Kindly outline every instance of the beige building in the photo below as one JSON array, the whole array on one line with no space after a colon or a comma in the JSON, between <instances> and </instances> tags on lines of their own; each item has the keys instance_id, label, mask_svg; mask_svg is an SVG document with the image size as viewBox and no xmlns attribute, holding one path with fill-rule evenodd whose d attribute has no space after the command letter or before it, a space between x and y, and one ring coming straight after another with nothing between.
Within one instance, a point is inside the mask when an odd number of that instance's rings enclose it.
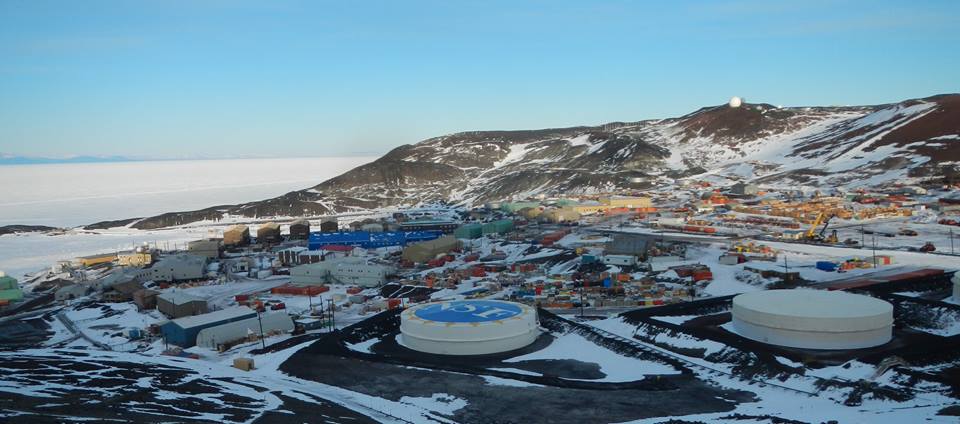
<instances>
[{"instance_id":1,"label":"beige building","mask_svg":"<svg viewBox=\"0 0 960 424\"><path fill-rule=\"evenodd\" d=\"M189 242L187 251L191 254L212 259L216 259L220 257L221 239L203 239Z\"/></svg>"},{"instance_id":2,"label":"beige building","mask_svg":"<svg viewBox=\"0 0 960 424\"><path fill-rule=\"evenodd\" d=\"M581 213L574 208L568 208L564 208L550 209L544 212L540 217L540 220L553 223L570 222L576 221L580 219Z\"/></svg>"},{"instance_id":3,"label":"beige building","mask_svg":"<svg viewBox=\"0 0 960 424\"><path fill-rule=\"evenodd\" d=\"M448 235L437 239L412 244L404 248L402 256L405 260L422 263L434 259L437 255L444 254L460 246L459 240L453 236Z\"/></svg>"},{"instance_id":4,"label":"beige building","mask_svg":"<svg viewBox=\"0 0 960 424\"><path fill-rule=\"evenodd\" d=\"M235 225L224 231L223 240L223 246L241 246L249 244L250 236L249 228L244 225Z\"/></svg>"},{"instance_id":5,"label":"beige building","mask_svg":"<svg viewBox=\"0 0 960 424\"><path fill-rule=\"evenodd\" d=\"M533 220L539 217L543 212L542 208L536 207L529 207L518 210L518 214L528 220Z\"/></svg>"},{"instance_id":6,"label":"beige building","mask_svg":"<svg viewBox=\"0 0 960 424\"><path fill-rule=\"evenodd\" d=\"M117 261L119 265L140 267L152 264L155 258L155 253L147 249L137 249L137 250L125 252L120 252L117 256Z\"/></svg>"},{"instance_id":7,"label":"beige building","mask_svg":"<svg viewBox=\"0 0 960 424\"><path fill-rule=\"evenodd\" d=\"M276 243L281 241L281 232L279 223L269 222L261 225L257 230L257 243Z\"/></svg>"},{"instance_id":8,"label":"beige building","mask_svg":"<svg viewBox=\"0 0 960 424\"><path fill-rule=\"evenodd\" d=\"M650 197L639 197L617 196L603 196L599 198L600 203L612 207L643 208L653 207Z\"/></svg>"}]
</instances>

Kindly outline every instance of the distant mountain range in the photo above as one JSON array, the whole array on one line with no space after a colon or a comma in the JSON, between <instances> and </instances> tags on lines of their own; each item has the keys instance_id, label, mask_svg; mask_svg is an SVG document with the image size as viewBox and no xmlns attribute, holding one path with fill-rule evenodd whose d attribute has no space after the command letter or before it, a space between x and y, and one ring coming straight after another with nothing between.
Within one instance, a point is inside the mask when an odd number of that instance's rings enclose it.
<instances>
[{"instance_id":1,"label":"distant mountain range","mask_svg":"<svg viewBox=\"0 0 960 424\"><path fill-rule=\"evenodd\" d=\"M76 156L60 158L44 157L37 157L10 155L6 155L0 154L0 166L5 165L21 165L44 164L86 163L124 162L139 160L121 156Z\"/></svg>"},{"instance_id":2,"label":"distant mountain range","mask_svg":"<svg viewBox=\"0 0 960 424\"><path fill-rule=\"evenodd\" d=\"M705 107L684 116L669 119L611 123L602 126L516 131L472 131L432 138L413 145L400 146L378 159L313 187L266 200L186 212L173 212L137 221L132 226L144 229L180 225L201 220L216 220L226 214L250 217L291 216L331 214L439 200L467 204L537 195L565 195L668 187L683 178L709 181L720 186L745 181L773 187L862 187L955 173L960 162L960 94L948 94L881 105L848 107L777 107L767 104L725 105Z\"/></svg>"}]
</instances>

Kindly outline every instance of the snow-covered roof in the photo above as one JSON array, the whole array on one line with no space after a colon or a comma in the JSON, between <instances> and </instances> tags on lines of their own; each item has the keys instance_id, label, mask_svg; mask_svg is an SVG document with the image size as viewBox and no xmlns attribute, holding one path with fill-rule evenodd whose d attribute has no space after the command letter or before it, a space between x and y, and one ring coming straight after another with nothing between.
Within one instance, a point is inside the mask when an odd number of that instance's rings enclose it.
<instances>
[{"instance_id":1,"label":"snow-covered roof","mask_svg":"<svg viewBox=\"0 0 960 424\"><path fill-rule=\"evenodd\" d=\"M247 307L238 306L200 315L185 317L172 320L172 322L182 328L191 328L207 324L255 315L255 311Z\"/></svg>"},{"instance_id":2,"label":"snow-covered roof","mask_svg":"<svg viewBox=\"0 0 960 424\"><path fill-rule=\"evenodd\" d=\"M175 305L179 305L194 301L200 301L205 302L205 299L201 298L185 293L181 291L177 291L173 292L168 292L158 295L158 299L163 299Z\"/></svg>"}]
</instances>

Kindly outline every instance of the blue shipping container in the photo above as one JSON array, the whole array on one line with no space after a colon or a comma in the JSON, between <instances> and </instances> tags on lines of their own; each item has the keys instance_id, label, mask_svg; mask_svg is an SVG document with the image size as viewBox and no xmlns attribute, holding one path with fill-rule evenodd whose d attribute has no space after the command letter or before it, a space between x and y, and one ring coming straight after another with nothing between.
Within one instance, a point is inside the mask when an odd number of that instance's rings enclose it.
<instances>
[{"instance_id":1,"label":"blue shipping container","mask_svg":"<svg viewBox=\"0 0 960 424\"><path fill-rule=\"evenodd\" d=\"M837 267L837 264L832 262L826 261L817 261L815 267L819 270L830 272L836 271Z\"/></svg>"}]
</instances>

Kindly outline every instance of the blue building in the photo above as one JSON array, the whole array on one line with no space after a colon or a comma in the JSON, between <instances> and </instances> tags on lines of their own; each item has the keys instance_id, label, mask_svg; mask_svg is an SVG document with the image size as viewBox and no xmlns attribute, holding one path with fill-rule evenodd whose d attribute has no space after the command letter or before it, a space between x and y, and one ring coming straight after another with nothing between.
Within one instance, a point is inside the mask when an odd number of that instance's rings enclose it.
<instances>
[{"instance_id":1,"label":"blue building","mask_svg":"<svg viewBox=\"0 0 960 424\"><path fill-rule=\"evenodd\" d=\"M184 348L188 348L196 345L196 339L199 332L204 329L217 326L228 323L256 317L257 312L247 307L234 307L205 314L192 316L171 320L161 325L160 328L162 334L167 343L173 344Z\"/></svg>"},{"instance_id":2,"label":"blue building","mask_svg":"<svg viewBox=\"0 0 960 424\"><path fill-rule=\"evenodd\" d=\"M309 250L319 250L324 246L337 245L357 246L363 248L374 248L392 246L402 246L408 243L437 239L443 235L443 231L420 231L398 232L376 232L358 231L354 232L334 232L330 233L312 232L309 237L308 246Z\"/></svg>"}]
</instances>

